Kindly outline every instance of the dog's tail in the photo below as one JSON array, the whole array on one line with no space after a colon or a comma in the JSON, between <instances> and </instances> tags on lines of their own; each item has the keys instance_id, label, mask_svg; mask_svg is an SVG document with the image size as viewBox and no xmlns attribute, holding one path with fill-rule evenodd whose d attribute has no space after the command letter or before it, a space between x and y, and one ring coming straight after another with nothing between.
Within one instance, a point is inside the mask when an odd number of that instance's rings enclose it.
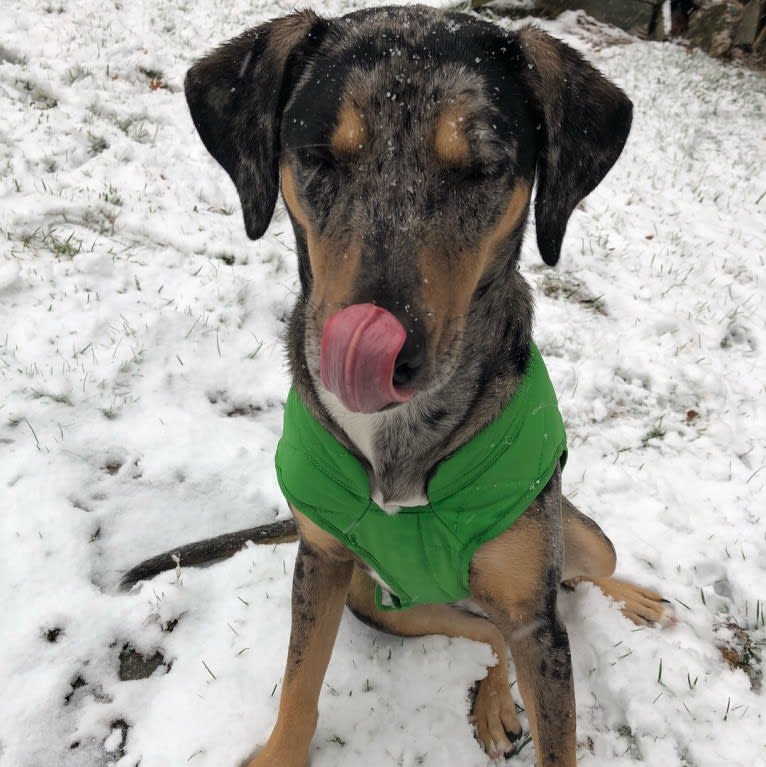
<instances>
[{"instance_id":1,"label":"dog's tail","mask_svg":"<svg viewBox=\"0 0 766 767\"><path fill-rule=\"evenodd\" d=\"M135 566L123 576L118 585L118 590L128 590L139 581L150 579L161 572L175 568L179 564L186 566L197 566L227 559L235 554L249 541L259 544L278 544L298 540L297 526L292 518L257 527L226 534L178 547L148 559Z\"/></svg>"}]
</instances>

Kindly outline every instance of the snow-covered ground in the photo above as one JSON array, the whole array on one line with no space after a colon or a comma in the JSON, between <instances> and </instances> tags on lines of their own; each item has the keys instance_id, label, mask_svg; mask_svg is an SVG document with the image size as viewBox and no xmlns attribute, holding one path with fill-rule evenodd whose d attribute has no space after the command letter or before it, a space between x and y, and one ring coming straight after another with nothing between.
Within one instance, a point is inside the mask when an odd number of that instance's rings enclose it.
<instances>
[{"instance_id":1,"label":"snow-covered ground","mask_svg":"<svg viewBox=\"0 0 766 767\"><path fill-rule=\"evenodd\" d=\"M160 577L127 595L113 589L123 569L170 546L288 515L271 467L288 382L280 339L297 284L289 223L280 206L269 233L257 244L246 240L234 188L194 134L180 86L192 59L248 26L292 9L292 1L5 0L0 17L0 697L0 764L4 767L207 767L233 766L267 736L274 721L287 643L293 545L247 548L224 564ZM633 133L617 167L573 216L558 271L544 269L530 236L522 264L537 293L537 336L559 394L571 441L564 489L605 527L618 548L621 574L662 590L673 602L681 622L669 630L637 629L597 592L584 587L561 597L573 647L581 765L766 766L766 706L760 685L766 593L766 360L766 80L683 49L601 34L572 13L545 27L581 49L630 94L636 106ZM484 645L438 637L407 640L381 635L345 615L327 676L312 766L487 765L468 724L468 688L492 660ZM150 678L123 682L119 675L139 654L159 665ZM335 0L315 7L328 14L356 9L362 2ZM513 763L531 767L534 754L528 745Z\"/></svg>"}]
</instances>

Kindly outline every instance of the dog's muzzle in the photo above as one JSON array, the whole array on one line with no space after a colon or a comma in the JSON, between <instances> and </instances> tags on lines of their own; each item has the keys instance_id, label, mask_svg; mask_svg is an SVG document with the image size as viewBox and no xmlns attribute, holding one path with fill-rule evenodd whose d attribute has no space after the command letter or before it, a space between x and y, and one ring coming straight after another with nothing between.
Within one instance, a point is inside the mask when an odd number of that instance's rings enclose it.
<instances>
[{"instance_id":1,"label":"dog's muzzle","mask_svg":"<svg viewBox=\"0 0 766 767\"><path fill-rule=\"evenodd\" d=\"M407 339L407 332L402 324L393 314L371 303L351 305L330 317L324 326L320 350L320 373L323 386L339 398L345 407L353 412L370 413L377 412L392 404L403 403L412 398L414 391L399 384L403 364L400 358Z\"/></svg>"}]
</instances>

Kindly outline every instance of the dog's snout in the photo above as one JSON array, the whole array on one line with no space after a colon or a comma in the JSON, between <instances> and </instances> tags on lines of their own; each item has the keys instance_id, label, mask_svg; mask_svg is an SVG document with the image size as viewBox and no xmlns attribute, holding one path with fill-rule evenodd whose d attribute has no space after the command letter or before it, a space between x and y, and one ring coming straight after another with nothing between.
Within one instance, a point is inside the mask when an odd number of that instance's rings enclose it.
<instances>
[{"instance_id":1,"label":"dog's snout","mask_svg":"<svg viewBox=\"0 0 766 767\"><path fill-rule=\"evenodd\" d=\"M405 387L398 387L394 384L397 361L407 342L407 330L395 315L371 303L351 305L330 317L325 323L320 348L320 376L323 386L337 397L352 412L372 413L394 404L408 401L415 393Z\"/></svg>"},{"instance_id":2,"label":"dog's snout","mask_svg":"<svg viewBox=\"0 0 766 767\"><path fill-rule=\"evenodd\" d=\"M412 381L425 361L425 334L419 324L408 330L407 339L396 359L393 374L393 384L398 387L408 386Z\"/></svg>"}]
</instances>

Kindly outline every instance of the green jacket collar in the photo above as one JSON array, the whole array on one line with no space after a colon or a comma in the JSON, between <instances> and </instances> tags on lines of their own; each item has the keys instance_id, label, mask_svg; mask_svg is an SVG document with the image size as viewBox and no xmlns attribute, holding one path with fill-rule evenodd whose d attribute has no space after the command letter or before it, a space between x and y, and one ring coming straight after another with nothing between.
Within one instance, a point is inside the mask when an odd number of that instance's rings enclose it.
<instances>
[{"instance_id":1,"label":"green jacket collar","mask_svg":"<svg viewBox=\"0 0 766 767\"><path fill-rule=\"evenodd\" d=\"M387 514L371 500L368 476L361 463L314 418L294 390L290 391L285 410L284 431L277 450L276 463L279 482L288 501L322 528L332 534L378 572L396 596L394 605L404 607L419 603L455 601L468 595L468 568L472 554L483 543L500 534L518 518L545 486L566 450L565 432L552 385L539 352L532 344L529 364L518 390L499 416L438 466L427 487L428 505L402 509L395 515Z\"/></svg>"}]
</instances>

